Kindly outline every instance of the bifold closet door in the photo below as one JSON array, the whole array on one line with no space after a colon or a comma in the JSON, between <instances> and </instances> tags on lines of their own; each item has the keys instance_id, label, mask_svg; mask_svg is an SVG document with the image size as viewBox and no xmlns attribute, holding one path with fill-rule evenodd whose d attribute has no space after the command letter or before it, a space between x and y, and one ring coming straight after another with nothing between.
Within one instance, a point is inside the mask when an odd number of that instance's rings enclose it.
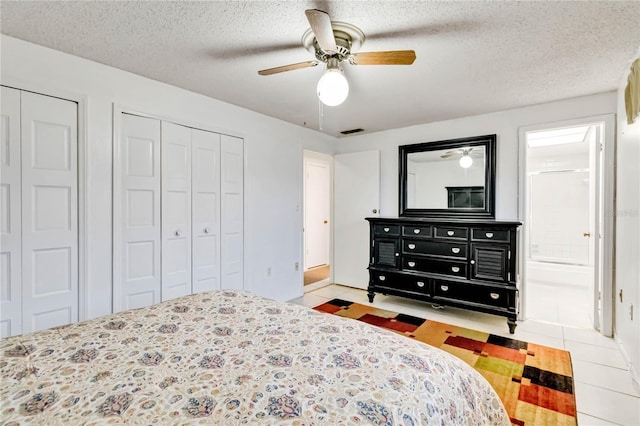
<instances>
[{"instance_id":1,"label":"bifold closet door","mask_svg":"<svg viewBox=\"0 0 640 426\"><path fill-rule=\"evenodd\" d=\"M77 103L23 91L21 95L22 233L22 332L27 333L78 321L78 230L77 137Z\"/></svg>"},{"instance_id":2,"label":"bifold closet door","mask_svg":"<svg viewBox=\"0 0 640 426\"><path fill-rule=\"evenodd\" d=\"M220 289L220 167L220 134L192 129L192 253L193 293Z\"/></svg>"},{"instance_id":3,"label":"bifold closet door","mask_svg":"<svg viewBox=\"0 0 640 426\"><path fill-rule=\"evenodd\" d=\"M161 127L161 159L162 164L161 175L161 192L162 250L161 255L162 282L161 297L163 301L187 295L192 293L191 266L191 167L192 160L191 149L192 128L190 128L163 121Z\"/></svg>"},{"instance_id":4,"label":"bifold closet door","mask_svg":"<svg viewBox=\"0 0 640 426\"><path fill-rule=\"evenodd\" d=\"M161 131L160 121L155 119L122 114L122 133L120 149L120 175L121 195L119 216L121 241L114 248L114 257L119 256L119 281L114 287L114 312L152 305L161 301L161 233L160 155L161 145L160 139Z\"/></svg>"},{"instance_id":5,"label":"bifold closet door","mask_svg":"<svg viewBox=\"0 0 640 426\"><path fill-rule=\"evenodd\" d=\"M20 140L21 136L20 125L20 90L1 87L0 128L1 200L0 198L1 214L0 289L0 337L5 337L21 333L22 327L21 264L21 157Z\"/></svg>"},{"instance_id":6,"label":"bifold closet door","mask_svg":"<svg viewBox=\"0 0 640 426\"><path fill-rule=\"evenodd\" d=\"M221 276L222 288L229 289L243 289L243 227L244 171L243 139L226 135L221 135L221 218L222 222L221 241Z\"/></svg>"}]
</instances>

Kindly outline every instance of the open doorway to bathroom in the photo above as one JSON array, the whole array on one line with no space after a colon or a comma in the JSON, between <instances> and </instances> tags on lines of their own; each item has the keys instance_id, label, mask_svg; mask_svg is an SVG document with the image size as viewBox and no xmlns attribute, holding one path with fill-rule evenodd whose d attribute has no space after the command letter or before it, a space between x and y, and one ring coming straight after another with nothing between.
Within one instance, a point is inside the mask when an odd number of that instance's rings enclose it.
<instances>
[{"instance_id":1,"label":"open doorway to bathroom","mask_svg":"<svg viewBox=\"0 0 640 426\"><path fill-rule=\"evenodd\" d=\"M330 259L331 255L330 249L331 245L330 219L331 215L331 157L324 154L304 150L304 269L304 291L308 292L330 283L331 269Z\"/></svg>"},{"instance_id":2,"label":"open doorway to bathroom","mask_svg":"<svg viewBox=\"0 0 640 426\"><path fill-rule=\"evenodd\" d=\"M608 207L613 207L612 164L606 156L612 156L612 147L605 149L607 144L614 145L606 124L613 119L593 119L542 126L521 131L521 179L523 234L522 288L524 317L573 327L597 329L609 336L611 332L611 284L612 216Z\"/></svg>"}]
</instances>

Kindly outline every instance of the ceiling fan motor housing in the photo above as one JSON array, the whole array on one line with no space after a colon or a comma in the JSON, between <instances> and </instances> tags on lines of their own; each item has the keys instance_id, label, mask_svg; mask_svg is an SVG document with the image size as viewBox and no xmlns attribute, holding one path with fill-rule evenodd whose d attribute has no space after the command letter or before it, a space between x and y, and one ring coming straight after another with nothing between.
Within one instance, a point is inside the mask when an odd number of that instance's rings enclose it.
<instances>
[{"instance_id":1,"label":"ceiling fan motor housing","mask_svg":"<svg viewBox=\"0 0 640 426\"><path fill-rule=\"evenodd\" d=\"M352 52L359 50L365 39L364 33L358 28L351 24L335 21L331 21L337 52L326 52L321 49L312 30L308 29L303 35L302 42L305 48L309 51L314 54L316 58L322 62L327 63L329 58L336 58L340 62L348 60Z\"/></svg>"}]
</instances>

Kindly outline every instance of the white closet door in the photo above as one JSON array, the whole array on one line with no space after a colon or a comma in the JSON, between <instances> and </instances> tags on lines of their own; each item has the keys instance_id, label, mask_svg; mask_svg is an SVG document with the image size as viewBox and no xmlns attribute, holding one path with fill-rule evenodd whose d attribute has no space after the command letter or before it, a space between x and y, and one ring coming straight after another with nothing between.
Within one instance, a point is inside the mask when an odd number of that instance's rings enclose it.
<instances>
[{"instance_id":1,"label":"white closet door","mask_svg":"<svg viewBox=\"0 0 640 426\"><path fill-rule=\"evenodd\" d=\"M221 218L222 222L221 233L221 287L225 289L243 289L243 196L243 189L244 185L243 178L243 139L221 135Z\"/></svg>"},{"instance_id":2,"label":"white closet door","mask_svg":"<svg viewBox=\"0 0 640 426\"><path fill-rule=\"evenodd\" d=\"M0 124L0 156L1 178L0 221L1 225L0 280L0 337L4 337L21 334L22 326L21 271L21 169L20 160L21 156L20 145L20 90L1 87Z\"/></svg>"},{"instance_id":3,"label":"white closet door","mask_svg":"<svg viewBox=\"0 0 640 426\"><path fill-rule=\"evenodd\" d=\"M120 281L114 284L114 312L151 305L160 302L161 291L160 192L160 120L124 114L122 115L121 162L122 210L120 214L121 241L118 246L114 246L114 256L120 256L121 261L119 267Z\"/></svg>"},{"instance_id":4,"label":"white closet door","mask_svg":"<svg viewBox=\"0 0 640 426\"><path fill-rule=\"evenodd\" d=\"M190 294L192 290L191 279L191 129L186 127L167 122L162 122L162 220L162 300L168 300Z\"/></svg>"},{"instance_id":5,"label":"white closet door","mask_svg":"<svg viewBox=\"0 0 640 426\"><path fill-rule=\"evenodd\" d=\"M220 134L193 129L192 134L192 230L192 249L193 293L220 289Z\"/></svg>"},{"instance_id":6,"label":"white closet door","mask_svg":"<svg viewBox=\"0 0 640 426\"><path fill-rule=\"evenodd\" d=\"M23 333L35 331L78 321L78 268L77 139L77 103L26 92L21 92L22 166L22 231Z\"/></svg>"}]
</instances>

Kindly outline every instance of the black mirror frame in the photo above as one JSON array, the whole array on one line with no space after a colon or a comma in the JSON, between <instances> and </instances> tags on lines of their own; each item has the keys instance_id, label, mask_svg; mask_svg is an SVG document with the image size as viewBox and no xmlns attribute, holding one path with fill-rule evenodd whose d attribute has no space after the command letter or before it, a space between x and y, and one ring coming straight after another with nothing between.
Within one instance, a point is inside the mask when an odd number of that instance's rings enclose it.
<instances>
[{"instance_id":1,"label":"black mirror frame","mask_svg":"<svg viewBox=\"0 0 640 426\"><path fill-rule=\"evenodd\" d=\"M399 216L410 217L443 218L478 219L495 219L496 149L496 135L489 135L463 138L414 144L399 146ZM451 149L470 146L484 146L486 151L485 176L485 204L484 208L445 209L407 208L407 155L411 153L444 149Z\"/></svg>"}]
</instances>

